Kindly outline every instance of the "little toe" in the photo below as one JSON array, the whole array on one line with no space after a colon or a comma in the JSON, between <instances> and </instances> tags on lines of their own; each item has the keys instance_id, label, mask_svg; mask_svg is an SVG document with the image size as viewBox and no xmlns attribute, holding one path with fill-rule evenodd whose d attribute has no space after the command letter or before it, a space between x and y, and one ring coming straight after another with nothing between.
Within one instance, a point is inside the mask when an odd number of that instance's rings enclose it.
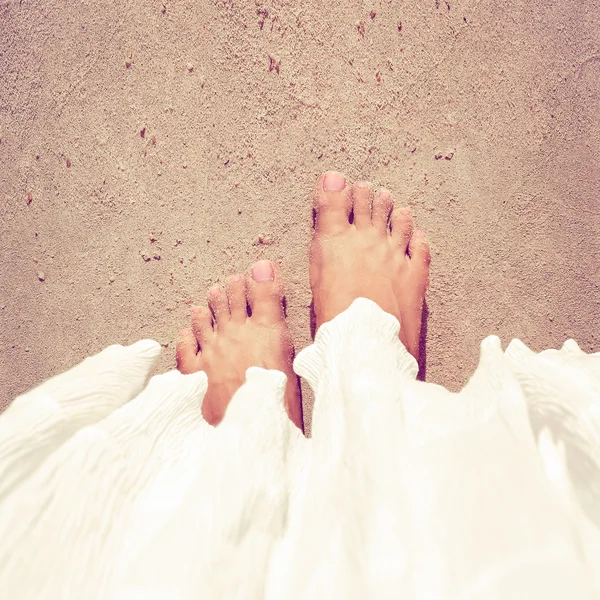
<instances>
[{"instance_id":1,"label":"little toe","mask_svg":"<svg viewBox=\"0 0 600 600\"><path fill-rule=\"evenodd\" d=\"M252 268L252 276L247 280L248 290L248 299L252 313L252 319L260 323L271 324L284 320L284 314L282 300L283 294L281 278L278 269L271 261L265 260L261 260L254 264Z\"/></svg>"},{"instance_id":2,"label":"little toe","mask_svg":"<svg viewBox=\"0 0 600 600\"><path fill-rule=\"evenodd\" d=\"M408 250L411 260L411 264L415 267L423 271L423 273L428 273L431 258L430 255L430 247L426 240L426 235L424 231L419 230L415 230L409 242Z\"/></svg>"},{"instance_id":3,"label":"little toe","mask_svg":"<svg viewBox=\"0 0 600 600\"><path fill-rule=\"evenodd\" d=\"M229 307L232 321L239 323L244 322L247 317L247 305L245 279L243 275L237 274L230 277L227 282L227 294L229 301Z\"/></svg>"},{"instance_id":4,"label":"little toe","mask_svg":"<svg viewBox=\"0 0 600 600\"><path fill-rule=\"evenodd\" d=\"M391 222L391 238L393 243L402 250L403 254L407 252L409 243L414 229L412 216L409 208L406 208L395 209L392 215Z\"/></svg>"},{"instance_id":5,"label":"little toe","mask_svg":"<svg viewBox=\"0 0 600 600\"><path fill-rule=\"evenodd\" d=\"M208 307L192 307L192 329L201 350L207 343L211 341L214 334L212 313Z\"/></svg>"},{"instance_id":6,"label":"little toe","mask_svg":"<svg viewBox=\"0 0 600 600\"><path fill-rule=\"evenodd\" d=\"M369 182L359 181L354 184L352 191L354 219L354 224L357 229L363 229L371 226L372 194L372 187Z\"/></svg>"},{"instance_id":7,"label":"little toe","mask_svg":"<svg viewBox=\"0 0 600 600\"><path fill-rule=\"evenodd\" d=\"M393 203L390 192L385 189L381 189L375 196L373 201L372 218L373 225L381 234L387 234L390 214L393 208Z\"/></svg>"},{"instance_id":8,"label":"little toe","mask_svg":"<svg viewBox=\"0 0 600 600\"><path fill-rule=\"evenodd\" d=\"M181 373L186 374L192 373L198 371L198 344L193 332L190 328L179 330L179 340L176 345L176 360L177 368Z\"/></svg>"},{"instance_id":9,"label":"little toe","mask_svg":"<svg viewBox=\"0 0 600 600\"><path fill-rule=\"evenodd\" d=\"M326 234L333 234L342 232L350 227L349 217L350 213L352 200L350 194L346 181L345 176L337 172L327 172L320 176L317 182L315 193L314 205L316 212L316 231Z\"/></svg>"},{"instance_id":10,"label":"little toe","mask_svg":"<svg viewBox=\"0 0 600 600\"><path fill-rule=\"evenodd\" d=\"M222 328L230 319L229 304L227 296L224 289L220 286L215 286L209 290L208 297L208 304L213 313L215 322L218 328Z\"/></svg>"}]
</instances>

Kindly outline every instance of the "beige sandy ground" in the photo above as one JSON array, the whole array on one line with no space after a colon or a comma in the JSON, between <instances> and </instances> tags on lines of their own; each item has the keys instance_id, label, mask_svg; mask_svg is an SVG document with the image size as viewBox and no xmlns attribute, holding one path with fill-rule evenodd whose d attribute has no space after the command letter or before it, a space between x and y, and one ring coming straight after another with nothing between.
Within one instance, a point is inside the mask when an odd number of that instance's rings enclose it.
<instances>
[{"instance_id":1,"label":"beige sandy ground","mask_svg":"<svg viewBox=\"0 0 600 600\"><path fill-rule=\"evenodd\" d=\"M0 9L0 258L0 407L19 393L113 343L127 344L149 336L165 346L159 371L173 368L175 332L189 320L190 301L202 301L208 286L264 256L280 262L286 279L289 320L299 349L310 343L307 248L311 233L310 190L318 173L334 168L391 188L398 203L411 205L419 225L427 231L434 249L423 368L428 380L458 391L477 364L480 339L495 332L505 344L517 336L536 350L559 346L571 336L587 351L599 350L600 274L600 2L592 0L401 0L319 2L134 0L130 2L3 0Z\"/></svg>"}]
</instances>

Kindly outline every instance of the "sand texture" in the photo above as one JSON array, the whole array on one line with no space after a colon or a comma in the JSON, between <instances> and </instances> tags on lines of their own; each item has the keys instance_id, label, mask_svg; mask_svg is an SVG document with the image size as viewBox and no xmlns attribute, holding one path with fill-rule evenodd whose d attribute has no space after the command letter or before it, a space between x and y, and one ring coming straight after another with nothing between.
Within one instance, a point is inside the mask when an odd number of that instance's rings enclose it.
<instances>
[{"instance_id":1,"label":"sand texture","mask_svg":"<svg viewBox=\"0 0 600 600\"><path fill-rule=\"evenodd\" d=\"M299 2L136 0L121 2L11 0L0 5L0 257L0 404L108 345L152 338L164 345L158 372L173 368L176 331L188 323L191 302L203 302L208 286L264 257L280 262L287 285L287 311L298 350L310 344L307 250L311 234L311 189L319 172L333 168L390 188L397 203L410 205L419 226L427 231L433 248L423 370L428 380L458 391L477 365L480 340L494 332L505 345L516 336L537 352L573 337L586 352L599 350L600 158L600 2L592 0L464 0Z\"/></svg>"}]
</instances>

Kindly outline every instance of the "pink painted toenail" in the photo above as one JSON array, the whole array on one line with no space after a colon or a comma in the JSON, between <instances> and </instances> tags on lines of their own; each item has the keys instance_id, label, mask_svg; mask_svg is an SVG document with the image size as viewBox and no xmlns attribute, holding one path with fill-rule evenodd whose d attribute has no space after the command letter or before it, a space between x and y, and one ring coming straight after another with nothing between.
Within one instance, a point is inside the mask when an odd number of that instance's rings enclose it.
<instances>
[{"instance_id":1,"label":"pink painted toenail","mask_svg":"<svg viewBox=\"0 0 600 600\"><path fill-rule=\"evenodd\" d=\"M346 181L344 176L338 173L334 172L327 172L323 180L323 187L324 191L342 191L346 185Z\"/></svg>"},{"instance_id":2,"label":"pink painted toenail","mask_svg":"<svg viewBox=\"0 0 600 600\"><path fill-rule=\"evenodd\" d=\"M385 190L381 190L379 194L381 200L386 201L387 201L390 199L390 195L389 191Z\"/></svg>"},{"instance_id":3,"label":"pink painted toenail","mask_svg":"<svg viewBox=\"0 0 600 600\"><path fill-rule=\"evenodd\" d=\"M210 289L210 293L211 297L215 298L219 297L220 291L219 287L215 287Z\"/></svg>"},{"instance_id":4,"label":"pink painted toenail","mask_svg":"<svg viewBox=\"0 0 600 600\"><path fill-rule=\"evenodd\" d=\"M192 310L193 313L198 314L202 312L202 308L197 306L192 306L191 310Z\"/></svg>"},{"instance_id":5,"label":"pink painted toenail","mask_svg":"<svg viewBox=\"0 0 600 600\"><path fill-rule=\"evenodd\" d=\"M411 213L410 209L406 208L402 208L404 209L400 209L400 214L407 217L411 215Z\"/></svg>"},{"instance_id":6,"label":"pink painted toenail","mask_svg":"<svg viewBox=\"0 0 600 600\"><path fill-rule=\"evenodd\" d=\"M354 184L359 188L367 188L369 187L369 183L366 181L358 181Z\"/></svg>"},{"instance_id":7,"label":"pink painted toenail","mask_svg":"<svg viewBox=\"0 0 600 600\"><path fill-rule=\"evenodd\" d=\"M272 264L268 261L264 260L265 261L260 261L255 264L252 269L252 276L255 281L258 282L272 281L274 278L274 272Z\"/></svg>"},{"instance_id":8,"label":"pink painted toenail","mask_svg":"<svg viewBox=\"0 0 600 600\"><path fill-rule=\"evenodd\" d=\"M178 333L179 336L182 337L186 336L187 332L187 330L185 329L180 329Z\"/></svg>"}]
</instances>

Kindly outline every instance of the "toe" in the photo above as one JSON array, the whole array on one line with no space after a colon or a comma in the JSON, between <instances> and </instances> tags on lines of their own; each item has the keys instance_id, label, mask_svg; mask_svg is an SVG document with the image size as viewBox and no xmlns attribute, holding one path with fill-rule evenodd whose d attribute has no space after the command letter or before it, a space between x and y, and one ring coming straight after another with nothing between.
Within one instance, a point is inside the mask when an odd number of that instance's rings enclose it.
<instances>
[{"instance_id":1,"label":"toe","mask_svg":"<svg viewBox=\"0 0 600 600\"><path fill-rule=\"evenodd\" d=\"M403 253L407 253L409 242L413 233L413 220L411 214L410 209L406 208L402 208L394 210L391 220L391 235L393 243L397 246L401 248Z\"/></svg>"},{"instance_id":2,"label":"toe","mask_svg":"<svg viewBox=\"0 0 600 600\"><path fill-rule=\"evenodd\" d=\"M179 340L176 346L176 359L177 369L184 374L192 373L198 370L198 359L197 355L198 351L198 346L196 338L192 330L188 328L179 331Z\"/></svg>"},{"instance_id":3,"label":"toe","mask_svg":"<svg viewBox=\"0 0 600 600\"><path fill-rule=\"evenodd\" d=\"M349 218L351 206L351 199L345 177L341 173L335 172L327 172L319 177L315 193L316 225L316 230L323 233L328 234L340 233L350 227Z\"/></svg>"},{"instance_id":4,"label":"toe","mask_svg":"<svg viewBox=\"0 0 600 600\"><path fill-rule=\"evenodd\" d=\"M213 325L213 319L211 311L206 307L192 307L192 330L201 349L211 340L214 334Z\"/></svg>"},{"instance_id":5,"label":"toe","mask_svg":"<svg viewBox=\"0 0 600 600\"><path fill-rule=\"evenodd\" d=\"M231 320L235 322L243 322L247 317L247 304L245 282L244 276L238 274L229 278L227 282L227 294L229 301Z\"/></svg>"},{"instance_id":6,"label":"toe","mask_svg":"<svg viewBox=\"0 0 600 600\"><path fill-rule=\"evenodd\" d=\"M260 323L269 324L273 324L284 319L282 299L283 294L281 278L277 268L271 261L263 260L254 264L252 268L252 277L247 279L248 291L248 299L252 313L252 319Z\"/></svg>"},{"instance_id":7,"label":"toe","mask_svg":"<svg viewBox=\"0 0 600 600\"><path fill-rule=\"evenodd\" d=\"M430 261L430 249L426 239L426 235L424 231L419 230L415 230L410 240L408 250L411 259L411 263L416 267L423 270L423 271L428 273Z\"/></svg>"},{"instance_id":8,"label":"toe","mask_svg":"<svg viewBox=\"0 0 600 600\"><path fill-rule=\"evenodd\" d=\"M372 188L370 182L359 181L354 184L352 191L353 206L354 218L354 224L357 229L363 229L371 226Z\"/></svg>"},{"instance_id":9,"label":"toe","mask_svg":"<svg viewBox=\"0 0 600 600\"><path fill-rule=\"evenodd\" d=\"M372 218L373 226L379 230L383 234L387 233L390 214L393 208L393 203L391 197L391 195L388 190L382 189L375 196L373 201Z\"/></svg>"},{"instance_id":10,"label":"toe","mask_svg":"<svg viewBox=\"0 0 600 600\"><path fill-rule=\"evenodd\" d=\"M208 303L211 310L212 310L217 328L223 327L230 319L229 305L227 296L224 289L220 286L215 286L209 290L208 297Z\"/></svg>"}]
</instances>

